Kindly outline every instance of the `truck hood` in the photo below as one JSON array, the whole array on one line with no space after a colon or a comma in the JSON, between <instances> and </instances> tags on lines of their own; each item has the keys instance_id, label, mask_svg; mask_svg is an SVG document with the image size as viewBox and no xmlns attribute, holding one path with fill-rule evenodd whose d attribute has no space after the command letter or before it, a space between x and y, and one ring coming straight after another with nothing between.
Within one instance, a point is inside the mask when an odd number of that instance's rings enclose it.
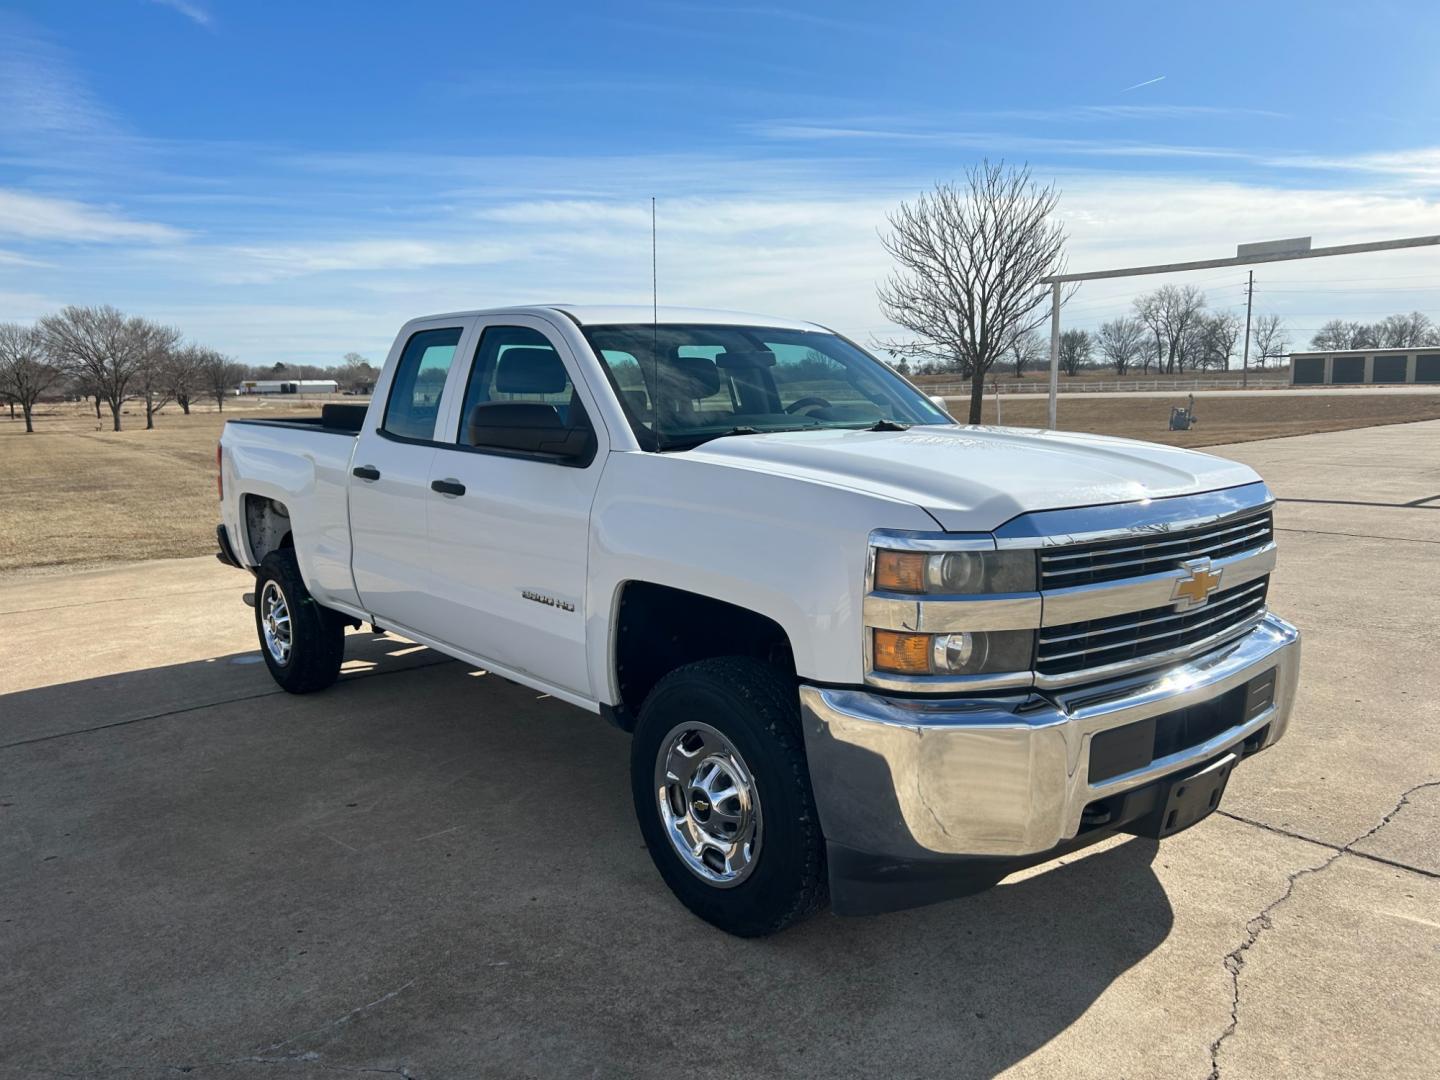
<instances>
[{"instance_id":1,"label":"truck hood","mask_svg":"<svg viewBox=\"0 0 1440 1080\"><path fill-rule=\"evenodd\" d=\"M758 469L870 492L887 498L914 503L927 510L946 531L990 531L1019 514L1033 511L1109 504L1211 491L1254 482L1260 478L1249 467L1201 452L1106 436L1012 428L944 425L915 427L899 432L842 431L790 432L719 438L704 444L686 455L718 464Z\"/></svg>"}]
</instances>

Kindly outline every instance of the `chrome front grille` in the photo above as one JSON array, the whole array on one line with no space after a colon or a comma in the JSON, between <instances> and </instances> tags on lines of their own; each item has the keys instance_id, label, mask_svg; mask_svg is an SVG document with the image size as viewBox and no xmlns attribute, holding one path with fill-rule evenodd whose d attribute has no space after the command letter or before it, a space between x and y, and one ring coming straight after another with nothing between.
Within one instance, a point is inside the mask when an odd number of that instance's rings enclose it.
<instances>
[{"instance_id":1,"label":"chrome front grille","mask_svg":"<svg viewBox=\"0 0 1440 1080\"><path fill-rule=\"evenodd\" d=\"M1272 540L1272 513L1267 509L1260 513L1240 519L1228 518L1221 523L1181 530L1158 529L1154 534L1093 542L1042 550L1040 556L1041 590L1049 590L1114 581L1171 571L1182 561L1202 557L1218 560L1260 547Z\"/></svg>"},{"instance_id":2,"label":"chrome front grille","mask_svg":"<svg viewBox=\"0 0 1440 1080\"><path fill-rule=\"evenodd\" d=\"M1187 655L1210 643L1217 645L1257 623L1265 610L1268 575L1216 594L1203 606L1178 614L1171 605L1086 621L1042 628L1038 636L1035 671L1041 676L1062 677L1119 664L1127 666L1150 659L1159 664L1175 653ZM1169 556L1167 568L1173 568L1175 559L1190 556ZM1269 517L1267 513L1265 537L1269 536Z\"/></svg>"}]
</instances>

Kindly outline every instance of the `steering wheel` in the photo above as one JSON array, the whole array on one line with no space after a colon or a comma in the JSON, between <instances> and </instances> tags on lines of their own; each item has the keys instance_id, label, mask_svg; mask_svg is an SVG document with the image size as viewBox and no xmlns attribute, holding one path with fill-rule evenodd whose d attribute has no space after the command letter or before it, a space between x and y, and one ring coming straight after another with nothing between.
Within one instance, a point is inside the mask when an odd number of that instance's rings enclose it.
<instances>
[{"instance_id":1,"label":"steering wheel","mask_svg":"<svg viewBox=\"0 0 1440 1080\"><path fill-rule=\"evenodd\" d=\"M800 409L813 407L828 408L833 404L826 399L816 396L807 396L796 400L783 410L788 414L794 414Z\"/></svg>"}]
</instances>

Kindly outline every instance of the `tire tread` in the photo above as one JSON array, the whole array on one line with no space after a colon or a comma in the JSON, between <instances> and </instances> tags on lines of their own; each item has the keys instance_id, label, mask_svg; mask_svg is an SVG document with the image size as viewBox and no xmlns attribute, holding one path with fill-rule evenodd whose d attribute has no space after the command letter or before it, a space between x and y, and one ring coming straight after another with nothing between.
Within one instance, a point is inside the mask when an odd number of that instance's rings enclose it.
<instances>
[{"instance_id":1,"label":"tire tread","mask_svg":"<svg viewBox=\"0 0 1440 1080\"><path fill-rule=\"evenodd\" d=\"M828 881L824 839L815 805L804 745L797 690L794 677L763 661L739 655L705 659L677 668L659 681L646 699L646 706L663 696L666 689L679 683L698 684L724 696L740 699L780 751L778 755L801 812L794 824L799 830L801 859L787 905L768 919L738 927L725 925L728 931L745 937L770 935L814 914L828 905ZM644 723L646 709L642 707L640 723ZM645 811L637 800L637 812Z\"/></svg>"},{"instance_id":2,"label":"tire tread","mask_svg":"<svg viewBox=\"0 0 1440 1080\"><path fill-rule=\"evenodd\" d=\"M325 689L337 681L344 654L344 617L316 602L305 585L292 549L287 548L268 553L262 561L256 581L256 623L262 655L272 675L280 686L290 693L303 694ZM267 577L275 579L284 591L291 617L292 643L290 662L285 668L276 664L266 648L260 628L260 592Z\"/></svg>"}]
</instances>

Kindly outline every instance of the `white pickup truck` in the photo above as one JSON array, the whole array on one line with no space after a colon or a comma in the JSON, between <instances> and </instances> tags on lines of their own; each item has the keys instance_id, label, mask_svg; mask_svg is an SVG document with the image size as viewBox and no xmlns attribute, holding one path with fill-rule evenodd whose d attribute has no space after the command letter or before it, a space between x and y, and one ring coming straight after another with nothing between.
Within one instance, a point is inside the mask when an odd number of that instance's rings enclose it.
<instances>
[{"instance_id":1,"label":"white pickup truck","mask_svg":"<svg viewBox=\"0 0 1440 1080\"><path fill-rule=\"evenodd\" d=\"M443 314L411 321L399 332L369 406L327 406L315 421L230 420L220 441L221 559L256 574L255 617L264 659L281 687L302 694L336 680L347 626L368 622L596 713L633 734L632 790L641 832L662 878L696 915L741 936L773 932L829 903L840 914L877 913L980 890L1017 870L1122 831L1163 838L1214 810L1234 764L1284 735L1298 678L1299 633L1266 608L1275 551L1269 490L1250 468L1203 453L1085 434L960 426L914 386L848 340L817 325L715 311L549 306Z\"/></svg>"}]
</instances>

